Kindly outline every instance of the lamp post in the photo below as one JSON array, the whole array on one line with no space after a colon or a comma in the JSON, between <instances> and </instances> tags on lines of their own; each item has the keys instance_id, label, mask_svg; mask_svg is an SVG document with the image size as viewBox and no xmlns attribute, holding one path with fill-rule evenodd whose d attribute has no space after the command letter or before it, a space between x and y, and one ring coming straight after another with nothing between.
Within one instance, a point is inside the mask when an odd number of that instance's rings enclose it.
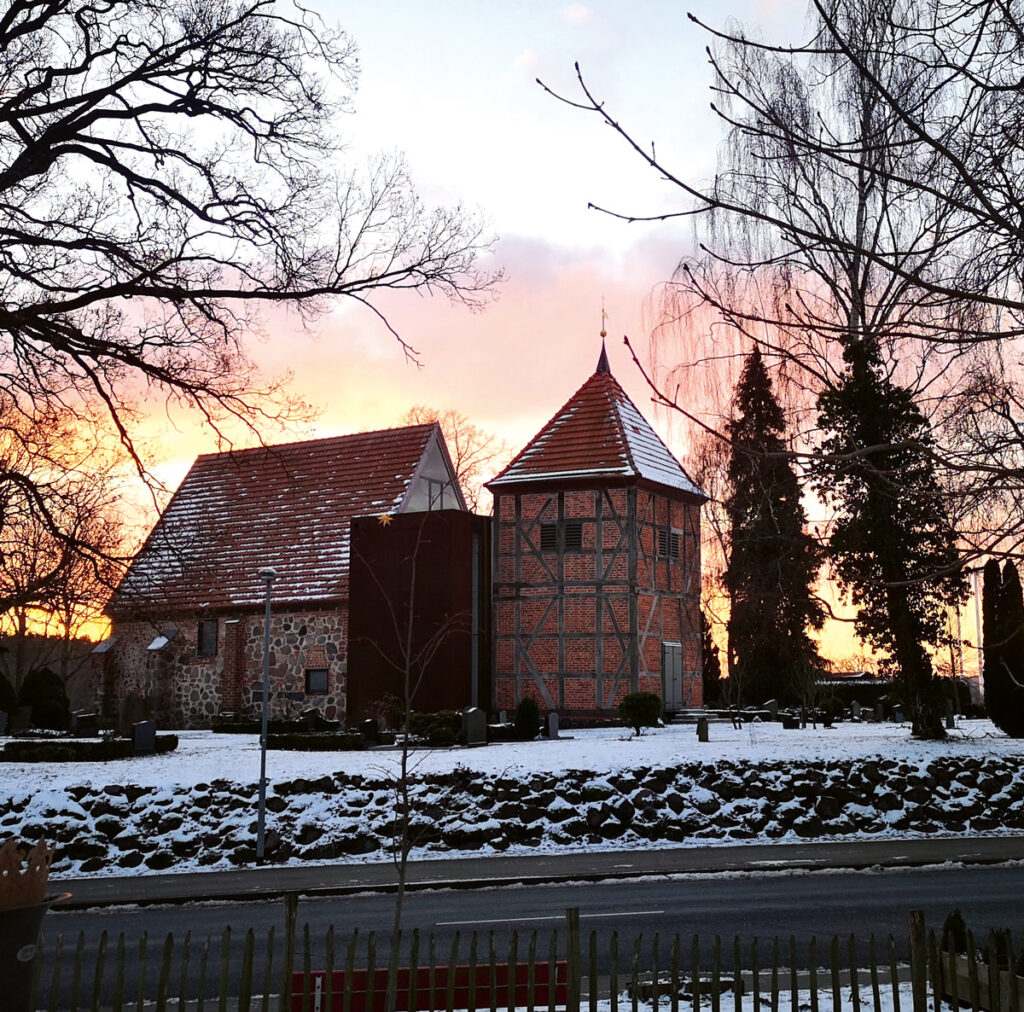
<instances>
[{"instance_id":1,"label":"lamp post","mask_svg":"<svg viewBox=\"0 0 1024 1012\"><path fill-rule=\"evenodd\" d=\"M266 801L266 761L269 699L269 660L271 604L271 588L278 574L273 568L267 567L259 571L259 577L265 584L265 604L263 650L262 704L260 746L261 751L256 856L257 863L262 863L264 858Z\"/></svg>"}]
</instances>

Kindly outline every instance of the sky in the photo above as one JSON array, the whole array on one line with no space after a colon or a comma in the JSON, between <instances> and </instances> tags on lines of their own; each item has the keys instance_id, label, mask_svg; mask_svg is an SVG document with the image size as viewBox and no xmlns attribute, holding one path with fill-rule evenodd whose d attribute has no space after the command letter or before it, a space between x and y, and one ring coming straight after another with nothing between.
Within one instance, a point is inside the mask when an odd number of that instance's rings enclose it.
<instances>
[{"instance_id":1,"label":"sky","mask_svg":"<svg viewBox=\"0 0 1024 1012\"><path fill-rule=\"evenodd\" d=\"M642 379L621 342L627 334L639 349L648 346L644 308L692 244L687 222L629 225L587 208L588 201L643 215L678 210L679 192L657 180L595 116L568 107L545 93L535 78L571 96L577 60L593 89L641 140L657 141L658 151L686 177L701 180L713 175L720 127L711 110L705 33L686 19L686 6L654 0L631 3L552 3L530 0L501 5L468 0L421 3L402 0L357 4L315 0L314 10L345 29L359 46L361 73L352 113L341 121L349 158L357 161L380 151L403 151L419 192L428 203L459 204L487 219L497 244L486 262L506 275L494 301L480 313L409 293L377 300L394 326L421 355L421 368L406 363L398 346L373 316L359 305L340 305L307 334L287 316L273 319L254 354L267 374L293 373L292 390L321 410L317 423L305 434L319 436L394 425L412 404L455 409L517 448L526 442L593 371L600 351L601 312L605 306L611 368L630 395L666 437L669 421L655 415ZM770 35L800 30L803 4L784 0L730 0L725 6L701 0L691 6L697 16L719 26L732 16ZM174 487L197 453L215 449L212 435L160 423L157 474Z\"/></svg>"}]
</instances>

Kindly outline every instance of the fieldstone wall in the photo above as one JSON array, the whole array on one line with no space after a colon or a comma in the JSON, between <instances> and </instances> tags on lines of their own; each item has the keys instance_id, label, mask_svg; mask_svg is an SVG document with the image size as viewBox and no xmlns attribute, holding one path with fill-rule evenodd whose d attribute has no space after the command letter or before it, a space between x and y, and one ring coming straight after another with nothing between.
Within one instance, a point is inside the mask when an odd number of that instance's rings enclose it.
<instances>
[{"instance_id":1,"label":"fieldstone wall","mask_svg":"<svg viewBox=\"0 0 1024 1012\"><path fill-rule=\"evenodd\" d=\"M947 757L924 764L881 758L804 765L778 762L754 766L727 761L671 767L645 767L626 773L602 775L581 771L553 774L487 776L459 767L449 774L412 778L414 858L450 852L497 852L559 846L582 848L615 841L624 848L653 843L697 845L704 841L743 841L755 837L782 840L869 838L892 832L904 835L985 833L1000 830L1024 834L1024 761L1018 756L983 760ZM150 870L226 867L251 863L255 853L257 784L222 780L178 788L83 784L70 788L61 802L50 791L0 800L0 837L15 832L31 842L43 836L57 842L56 871L69 875L100 872L106 868ZM316 778L273 783L268 799L268 856L275 861L325 861L365 856L384 859L395 830L393 782L335 772ZM325 753L325 762L342 761Z\"/></svg>"},{"instance_id":2,"label":"fieldstone wall","mask_svg":"<svg viewBox=\"0 0 1024 1012\"><path fill-rule=\"evenodd\" d=\"M198 616L168 616L143 620L115 620L113 632L117 640L103 661L111 667L105 680L104 712L117 713L117 703L133 693L145 699L147 708L163 727L178 729L208 728L215 717L228 708L245 720L259 716L262 698L263 615L203 616L218 619L218 650L214 656L198 655ZM270 717L292 718L307 707L316 707L328 719L344 720L347 649L347 608L271 612ZM306 694L306 670L316 668L328 670L326 693ZM227 628L232 621L241 623L240 651L229 650ZM147 649L157 636L171 629L177 633L157 651Z\"/></svg>"}]
</instances>

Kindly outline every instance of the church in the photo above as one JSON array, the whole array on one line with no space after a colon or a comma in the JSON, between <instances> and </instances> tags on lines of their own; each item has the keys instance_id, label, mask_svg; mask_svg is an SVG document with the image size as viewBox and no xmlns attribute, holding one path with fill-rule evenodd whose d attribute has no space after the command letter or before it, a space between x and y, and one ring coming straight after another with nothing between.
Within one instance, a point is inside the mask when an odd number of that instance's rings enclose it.
<instances>
[{"instance_id":1,"label":"church","mask_svg":"<svg viewBox=\"0 0 1024 1012\"><path fill-rule=\"evenodd\" d=\"M203 728L224 715L253 720L262 706L264 611L270 596L270 718L288 718L310 708L352 727L369 715L387 720L406 697L421 712L477 706L492 714L512 710L524 696L565 717L590 719L613 715L624 694L640 690L658 693L668 711L701 705L700 507L706 499L613 377L603 346L596 370L499 474L485 484L494 497L493 517L468 512L440 427L435 423L198 456L107 605L113 631L95 650L103 713L112 714L131 696L166 727Z\"/></svg>"}]
</instances>

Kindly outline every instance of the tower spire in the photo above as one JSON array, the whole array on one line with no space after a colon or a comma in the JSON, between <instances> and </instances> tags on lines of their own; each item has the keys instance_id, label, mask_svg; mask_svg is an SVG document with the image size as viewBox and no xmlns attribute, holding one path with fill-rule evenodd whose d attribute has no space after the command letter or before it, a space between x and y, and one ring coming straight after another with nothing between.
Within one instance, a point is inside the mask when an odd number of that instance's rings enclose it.
<instances>
[{"instance_id":1,"label":"tower spire","mask_svg":"<svg viewBox=\"0 0 1024 1012\"><path fill-rule=\"evenodd\" d=\"M603 295L602 300L601 320L602 322L600 334L602 341L602 347L596 370L597 373L606 373L610 374L611 371L606 351L605 342L607 334L605 326L608 315L605 310Z\"/></svg>"}]
</instances>

